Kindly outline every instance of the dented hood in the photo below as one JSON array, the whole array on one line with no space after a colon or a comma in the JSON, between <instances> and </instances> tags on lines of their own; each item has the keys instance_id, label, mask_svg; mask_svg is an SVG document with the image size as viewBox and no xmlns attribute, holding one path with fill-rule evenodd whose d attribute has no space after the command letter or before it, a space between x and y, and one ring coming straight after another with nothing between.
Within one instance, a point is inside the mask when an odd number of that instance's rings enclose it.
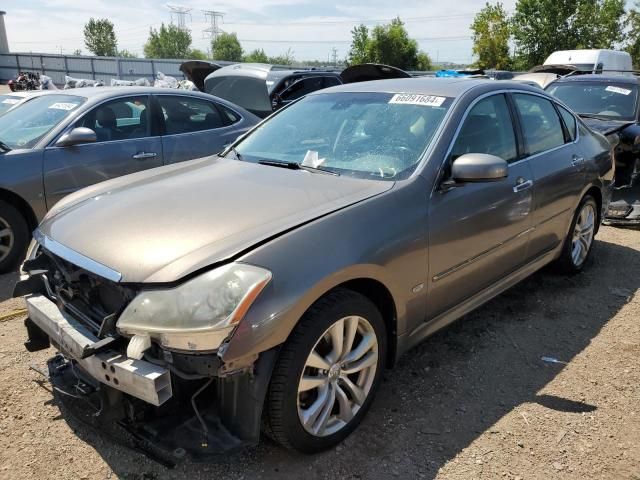
<instances>
[{"instance_id":1,"label":"dented hood","mask_svg":"<svg viewBox=\"0 0 640 480\"><path fill-rule=\"evenodd\" d=\"M256 245L302 224L393 188L393 182L354 179L262 165L217 157L211 157L138 173L93 186L64 199L53 209L38 228L47 238L90 261L91 266L98 264L121 274L120 282L172 282L210 265L231 259Z\"/></svg>"},{"instance_id":2,"label":"dented hood","mask_svg":"<svg viewBox=\"0 0 640 480\"><path fill-rule=\"evenodd\" d=\"M633 122L608 119L600 118L588 117L578 114L587 125L594 130L605 135L608 135L619 131L631 124L633 124Z\"/></svg>"}]
</instances>

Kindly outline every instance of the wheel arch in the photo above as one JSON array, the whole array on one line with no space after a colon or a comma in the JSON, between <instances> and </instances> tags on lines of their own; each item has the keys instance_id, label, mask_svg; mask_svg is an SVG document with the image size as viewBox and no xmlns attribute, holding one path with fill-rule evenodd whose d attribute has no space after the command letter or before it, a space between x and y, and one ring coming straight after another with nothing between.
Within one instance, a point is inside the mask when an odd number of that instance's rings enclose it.
<instances>
[{"instance_id":1,"label":"wheel arch","mask_svg":"<svg viewBox=\"0 0 640 480\"><path fill-rule=\"evenodd\" d=\"M596 202L597 206L597 212L598 218L596 224L596 228L595 232L597 233L599 229L601 223L603 219L604 212L602 211L603 205L603 199L602 192L600 188L596 186L589 186L583 194L580 200L581 201L585 196L589 195L593 197Z\"/></svg>"},{"instance_id":2,"label":"wheel arch","mask_svg":"<svg viewBox=\"0 0 640 480\"><path fill-rule=\"evenodd\" d=\"M0 200L4 201L12 205L19 210L26 220L30 230L32 231L38 226L38 221L35 213L27 201L17 194L9 190L0 187Z\"/></svg>"},{"instance_id":3,"label":"wheel arch","mask_svg":"<svg viewBox=\"0 0 640 480\"><path fill-rule=\"evenodd\" d=\"M357 278L341 283L325 293L324 296L337 289L347 289L358 293L369 299L376 307L380 312L385 323L388 349L386 359L386 365L391 368L395 362L397 350L397 310L395 301L389 289L381 282L372 278Z\"/></svg>"}]
</instances>

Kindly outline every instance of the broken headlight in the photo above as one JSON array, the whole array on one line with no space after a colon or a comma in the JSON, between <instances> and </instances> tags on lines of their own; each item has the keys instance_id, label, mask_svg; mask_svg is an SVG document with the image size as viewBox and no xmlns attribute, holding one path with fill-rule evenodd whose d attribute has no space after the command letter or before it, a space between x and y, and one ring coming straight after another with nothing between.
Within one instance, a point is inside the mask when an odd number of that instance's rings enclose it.
<instances>
[{"instance_id":1,"label":"broken headlight","mask_svg":"<svg viewBox=\"0 0 640 480\"><path fill-rule=\"evenodd\" d=\"M125 335L137 335L151 337L165 347L179 350L196 351L208 351L217 349L245 314L258 295L271 279L271 272L262 268L240 263L232 263L207 272L174 288L151 290L144 290L129 304L121 315L117 323L118 330Z\"/></svg>"}]
</instances>

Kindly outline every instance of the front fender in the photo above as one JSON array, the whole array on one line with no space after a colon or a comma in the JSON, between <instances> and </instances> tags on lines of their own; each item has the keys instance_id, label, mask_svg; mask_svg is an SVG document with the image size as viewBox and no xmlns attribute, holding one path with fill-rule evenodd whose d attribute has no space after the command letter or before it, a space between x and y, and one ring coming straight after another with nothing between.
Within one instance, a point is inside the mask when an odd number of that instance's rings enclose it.
<instances>
[{"instance_id":1,"label":"front fender","mask_svg":"<svg viewBox=\"0 0 640 480\"><path fill-rule=\"evenodd\" d=\"M272 280L252 306L220 354L225 362L256 354L283 343L312 304L332 289L351 280L370 279L382 284L390 293L395 305L398 336L415 324L424 320L426 302L425 289L413 289L428 279L427 263L426 208L428 190L422 178L411 183L322 218L278 238L248 254L239 260L269 269L273 275Z\"/></svg>"}]
</instances>

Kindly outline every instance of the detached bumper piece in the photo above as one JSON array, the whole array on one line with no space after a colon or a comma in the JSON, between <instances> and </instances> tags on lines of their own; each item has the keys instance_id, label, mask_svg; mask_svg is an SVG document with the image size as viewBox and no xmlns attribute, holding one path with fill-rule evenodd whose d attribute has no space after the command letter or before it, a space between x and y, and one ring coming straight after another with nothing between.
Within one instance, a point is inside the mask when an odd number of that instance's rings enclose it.
<instances>
[{"instance_id":1,"label":"detached bumper piece","mask_svg":"<svg viewBox=\"0 0 640 480\"><path fill-rule=\"evenodd\" d=\"M144 355L148 361L128 358L115 348L123 350L122 342L114 344L99 338L45 296L35 294L26 298L29 317L26 323L29 339L25 346L45 348L49 341L62 352L48 360L49 379L58 393L58 398L73 416L101 434L122 445L142 452L160 463L172 466L188 457L195 461L208 461L228 452L258 443L263 402L276 355L275 349L264 353L250 367L234 372L226 372L220 359L215 353L198 355L164 351L155 345Z\"/></svg>"},{"instance_id":2,"label":"detached bumper piece","mask_svg":"<svg viewBox=\"0 0 640 480\"><path fill-rule=\"evenodd\" d=\"M611 202L607 211L604 223L610 225L630 226L635 225L640 225L640 183L632 187L616 190L614 190Z\"/></svg>"},{"instance_id":3,"label":"detached bumper piece","mask_svg":"<svg viewBox=\"0 0 640 480\"><path fill-rule=\"evenodd\" d=\"M69 316L63 314L53 302L40 294L26 298L29 319L43 331L65 353L73 358L83 370L93 378L116 389L157 406L161 405L172 396L170 373L167 369L142 360L131 359L113 350L86 356L87 352L95 351L95 345L100 342L89 330Z\"/></svg>"}]
</instances>

